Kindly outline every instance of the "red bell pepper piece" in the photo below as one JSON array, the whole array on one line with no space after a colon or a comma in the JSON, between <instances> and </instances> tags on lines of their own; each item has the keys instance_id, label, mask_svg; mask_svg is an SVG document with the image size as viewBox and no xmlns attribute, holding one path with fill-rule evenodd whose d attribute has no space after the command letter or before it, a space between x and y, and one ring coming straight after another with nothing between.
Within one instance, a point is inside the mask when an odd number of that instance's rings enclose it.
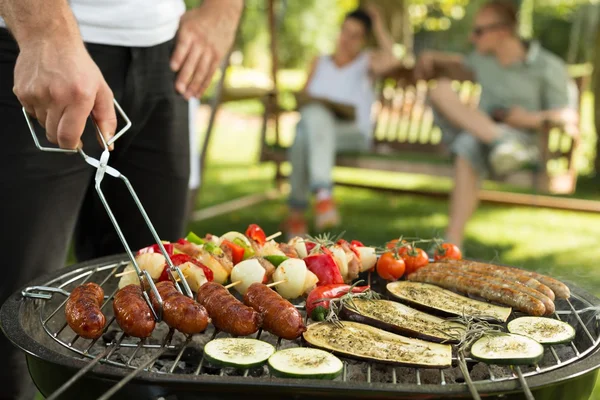
<instances>
[{"instance_id":1,"label":"red bell pepper piece","mask_svg":"<svg viewBox=\"0 0 600 400\"><path fill-rule=\"evenodd\" d=\"M158 244L153 244L153 245L140 249L137 253L137 255L148 253L157 253L162 254L161 250ZM172 256L174 252L174 245L171 243L164 243L163 246L169 256Z\"/></svg>"},{"instance_id":2,"label":"red bell pepper piece","mask_svg":"<svg viewBox=\"0 0 600 400\"><path fill-rule=\"evenodd\" d=\"M236 244L227 240L223 240L222 245L224 245L228 247L232 252L232 261L234 265L235 265L243 260L244 258L245 249L243 247Z\"/></svg>"},{"instance_id":3,"label":"red bell pepper piece","mask_svg":"<svg viewBox=\"0 0 600 400\"><path fill-rule=\"evenodd\" d=\"M343 239L339 239L337 243L339 245L341 245L346 244L349 249L355 254L356 258L360 260L360 254L357 249L357 247L365 247L359 242L354 240L350 243ZM357 246L356 243L360 244L362 246Z\"/></svg>"},{"instance_id":4,"label":"red bell pepper piece","mask_svg":"<svg viewBox=\"0 0 600 400\"><path fill-rule=\"evenodd\" d=\"M365 247L363 243L359 241L355 240L352 240L350 244L355 247Z\"/></svg>"},{"instance_id":5,"label":"red bell pepper piece","mask_svg":"<svg viewBox=\"0 0 600 400\"><path fill-rule=\"evenodd\" d=\"M186 245L191 243L187 240L183 238L180 238L177 242L177 244Z\"/></svg>"},{"instance_id":6,"label":"red bell pepper piece","mask_svg":"<svg viewBox=\"0 0 600 400\"><path fill-rule=\"evenodd\" d=\"M306 251L307 249L307 254L311 254L309 253L316 247L316 243L307 241L305 241Z\"/></svg>"},{"instance_id":7,"label":"red bell pepper piece","mask_svg":"<svg viewBox=\"0 0 600 400\"><path fill-rule=\"evenodd\" d=\"M245 233L245 235L249 238L253 239L255 241L260 245L264 245L266 242L266 237L265 233L262 228L261 228L256 224L250 224Z\"/></svg>"},{"instance_id":8,"label":"red bell pepper piece","mask_svg":"<svg viewBox=\"0 0 600 400\"><path fill-rule=\"evenodd\" d=\"M208 281L212 282L214 278L213 272L206 266L196 259L186 254L177 254L170 257L172 262L174 266L178 266L183 264L187 262L190 262L203 270L205 276ZM162 274L159 278L159 281L164 281L169 280L168 271L169 266L165 263Z\"/></svg>"},{"instance_id":9,"label":"red bell pepper piece","mask_svg":"<svg viewBox=\"0 0 600 400\"><path fill-rule=\"evenodd\" d=\"M312 290L309 294L306 301L306 310L308 315L315 321L323 321L329 309L330 301L322 299L335 299L347 294L350 290L354 293L363 293L371 287L367 286L357 286L353 287L346 284L330 284L328 285L320 286Z\"/></svg>"},{"instance_id":10,"label":"red bell pepper piece","mask_svg":"<svg viewBox=\"0 0 600 400\"><path fill-rule=\"evenodd\" d=\"M330 254L316 254L304 258L307 268L317 276L319 280L317 286L321 286L329 284L343 284L344 282L339 269L333 258Z\"/></svg>"}]
</instances>

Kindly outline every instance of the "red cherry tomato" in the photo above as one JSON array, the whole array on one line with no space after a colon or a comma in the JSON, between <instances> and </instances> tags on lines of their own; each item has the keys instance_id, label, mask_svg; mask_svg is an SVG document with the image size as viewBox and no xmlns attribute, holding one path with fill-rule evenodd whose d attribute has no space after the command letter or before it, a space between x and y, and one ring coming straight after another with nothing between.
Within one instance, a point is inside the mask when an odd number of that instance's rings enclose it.
<instances>
[{"instance_id":1,"label":"red cherry tomato","mask_svg":"<svg viewBox=\"0 0 600 400\"><path fill-rule=\"evenodd\" d=\"M376 268L378 275L382 278L389 281L396 280L403 276L405 271L405 263L403 259L398 259L394 256L392 252L385 252L379 259L377 263Z\"/></svg>"},{"instance_id":2,"label":"red cherry tomato","mask_svg":"<svg viewBox=\"0 0 600 400\"><path fill-rule=\"evenodd\" d=\"M406 275L410 274L425 266L429 263L429 258L427 254L423 249L417 248L413 248L402 255L402 259L405 261L406 267Z\"/></svg>"},{"instance_id":3,"label":"red cherry tomato","mask_svg":"<svg viewBox=\"0 0 600 400\"><path fill-rule=\"evenodd\" d=\"M436 247L434 254L434 260L437 261L446 259L461 260L462 258L462 254L459 248L455 245L451 243L444 243Z\"/></svg>"}]
</instances>

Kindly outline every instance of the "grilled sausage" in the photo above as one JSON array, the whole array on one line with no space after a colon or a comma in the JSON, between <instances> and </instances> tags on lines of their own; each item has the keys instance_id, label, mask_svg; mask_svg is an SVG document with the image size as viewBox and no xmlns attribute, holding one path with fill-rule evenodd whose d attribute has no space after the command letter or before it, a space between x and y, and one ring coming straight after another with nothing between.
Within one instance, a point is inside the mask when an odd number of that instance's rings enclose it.
<instances>
[{"instance_id":1,"label":"grilled sausage","mask_svg":"<svg viewBox=\"0 0 600 400\"><path fill-rule=\"evenodd\" d=\"M447 273L435 272L421 269L416 272L409 275L407 280L433 284L442 287L471 295L477 296L488 300L507 305L533 316L542 316L545 312L545 306L541 301L523 292L492 283L484 279L480 279Z\"/></svg>"},{"instance_id":2,"label":"grilled sausage","mask_svg":"<svg viewBox=\"0 0 600 400\"><path fill-rule=\"evenodd\" d=\"M262 316L251 307L245 305L237 299L223 286L214 282L207 282L198 289L197 298L198 302L206 308L214 326L220 330L236 336L246 336L257 332L262 322Z\"/></svg>"},{"instance_id":3,"label":"grilled sausage","mask_svg":"<svg viewBox=\"0 0 600 400\"><path fill-rule=\"evenodd\" d=\"M102 288L95 283L86 283L75 288L71 293L66 303L65 310L66 321L72 330L81 337L88 339L95 339L100 337L104 330L106 319L100 308L104 299L104 292Z\"/></svg>"},{"instance_id":4,"label":"grilled sausage","mask_svg":"<svg viewBox=\"0 0 600 400\"><path fill-rule=\"evenodd\" d=\"M510 270L521 272L521 273L537 280L543 284L549 287L555 294L556 298L563 299L568 299L570 296L570 290L568 286L561 282L553 278L531 271L521 270L516 268L506 267Z\"/></svg>"},{"instance_id":5,"label":"grilled sausage","mask_svg":"<svg viewBox=\"0 0 600 400\"><path fill-rule=\"evenodd\" d=\"M248 289L244 297L244 303L259 312L263 317L263 328L268 331L281 338L291 340L298 338L306 329L301 315L295 307L288 301L283 298L275 291L260 283L254 283Z\"/></svg>"},{"instance_id":6,"label":"grilled sausage","mask_svg":"<svg viewBox=\"0 0 600 400\"><path fill-rule=\"evenodd\" d=\"M206 328L209 322L208 315L205 308L190 298L179 292L171 281L164 281L156 284L156 287L163 301L163 319L169 326L176 329L185 334L193 334L203 332ZM158 311L159 305L154 293L150 292L153 307Z\"/></svg>"},{"instance_id":7,"label":"grilled sausage","mask_svg":"<svg viewBox=\"0 0 600 400\"><path fill-rule=\"evenodd\" d=\"M435 264L430 264L424 268L426 271L430 271L464 276L468 278L475 278L486 281L490 283L522 292L531 296L539 300L544 304L545 310L545 315L552 315L555 311L555 306L553 301L543 294L517 281L513 281L501 278L497 276L477 273L462 269L452 264L445 264L433 263Z\"/></svg>"},{"instance_id":8,"label":"grilled sausage","mask_svg":"<svg viewBox=\"0 0 600 400\"><path fill-rule=\"evenodd\" d=\"M555 300L555 293L547 286L530 276L526 274L522 270L478 262L467 260L441 260L440 263L449 264L471 272L480 273L486 275L491 275L501 277L501 278L515 280L543 294L552 300Z\"/></svg>"},{"instance_id":9,"label":"grilled sausage","mask_svg":"<svg viewBox=\"0 0 600 400\"><path fill-rule=\"evenodd\" d=\"M145 338L151 335L155 327L155 320L150 307L143 296L142 290L139 285L131 284L124 287L115 294L113 301L113 308L116 320L118 324L125 333L130 336L140 338Z\"/></svg>"}]
</instances>

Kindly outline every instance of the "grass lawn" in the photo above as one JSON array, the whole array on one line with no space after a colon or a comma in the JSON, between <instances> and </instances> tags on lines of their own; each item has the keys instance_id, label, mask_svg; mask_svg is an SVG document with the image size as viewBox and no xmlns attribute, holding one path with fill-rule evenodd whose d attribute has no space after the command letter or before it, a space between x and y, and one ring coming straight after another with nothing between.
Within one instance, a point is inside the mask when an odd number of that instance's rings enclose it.
<instances>
[{"instance_id":1,"label":"grass lawn","mask_svg":"<svg viewBox=\"0 0 600 400\"><path fill-rule=\"evenodd\" d=\"M597 262L600 258L600 215L519 207L484 205L479 208L468 226L465 250L468 257L496 261L540 271L561 279L572 281L600 297L600 269ZM341 210L346 237L377 245L400 235L428 237L442 233L447 223L447 201L399 194L387 194L371 190L361 190L338 187L334 191ZM198 199L197 207L202 208L244 195L272 188L273 165L256 165L258 147L258 124L252 119L244 122L226 112L219 120L209 151L207 168L202 192ZM285 199L279 199L210 219L191 224L190 228L198 232L222 233L231 230L241 230L251 223L258 223L269 233L277 231L286 212ZM360 181L373 180L411 187L452 187L449 180L399 174L369 173L338 169L334 172L339 179ZM600 200L600 191L590 178L581 178L576 196ZM591 399L600 400L600 383ZM292 125L283 126L284 135L289 134Z\"/></svg>"}]
</instances>

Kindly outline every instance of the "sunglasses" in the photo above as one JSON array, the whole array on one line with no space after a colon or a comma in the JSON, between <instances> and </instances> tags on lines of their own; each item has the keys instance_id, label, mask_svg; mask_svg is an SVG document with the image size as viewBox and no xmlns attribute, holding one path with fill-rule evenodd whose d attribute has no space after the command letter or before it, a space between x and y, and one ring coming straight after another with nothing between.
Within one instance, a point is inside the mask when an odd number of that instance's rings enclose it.
<instances>
[{"instance_id":1,"label":"sunglasses","mask_svg":"<svg viewBox=\"0 0 600 400\"><path fill-rule=\"evenodd\" d=\"M493 23L495 24L491 24L483 26L477 26L472 29L472 34L477 37L481 36L488 31L489 31L501 28L505 26L505 24L501 23Z\"/></svg>"}]
</instances>

